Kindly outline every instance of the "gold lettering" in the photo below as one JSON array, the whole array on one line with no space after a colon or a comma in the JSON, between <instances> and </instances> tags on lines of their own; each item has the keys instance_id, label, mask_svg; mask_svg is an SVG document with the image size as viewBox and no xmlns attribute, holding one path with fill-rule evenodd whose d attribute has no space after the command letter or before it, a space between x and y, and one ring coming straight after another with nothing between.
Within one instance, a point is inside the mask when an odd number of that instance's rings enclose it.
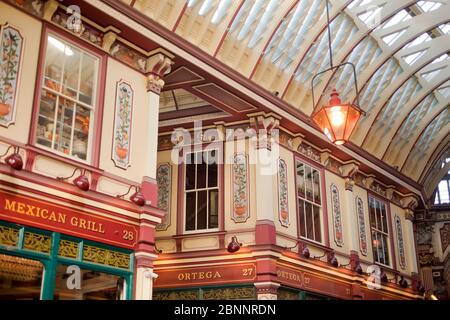
<instances>
[{"instance_id":1,"label":"gold lettering","mask_svg":"<svg viewBox=\"0 0 450 320\"><path fill-rule=\"evenodd\" d=\"M70 222L72 226L77 227L78 225L78 218L76 217L72 217L70 221Z\"/></svg>"},{"instance_id":2,"label":"gold lettering","mask_svg":"<svg viewBox=\"0 0 450 320\"><path fill-rule=\"evenodd\" d=\"M199 279L204 279L204 272L199 272Z\"/></svg>"},{"instance_id":3,"label":"gold lettering","mask_svg":"<svg viewBox=\"0 0 450 320\"><path fill-rule=\"evenodd\" d=\"M52 211L48 219L49 220L56 222L57 221L55 212L53 211Z\"/></svg>"},{"instance_id":4,"label":"gold lettering","mask_svg":"<svg viewBox=\"0 0 450 320\"><path fill-rule=\"evenodd\" d=\"M182 281L183 279L184 281L184 275L185 274L182 273L178 274L178 280Z\"/></svg>"},{"instance_id":5,"label":"gold lettering","mask_svg":"<svg viewBox=\"0 0 450 320\"><path fill-rule=\"evenodd\" d=\"M15 206L16 208L16 201L11 201L7 199L5 199L5 210L9 210L14 212L16 211Z\"/></svg>"},{"instance_id":6,"label":"gold lettering","mask_svg":"<svg viewBox=\"0 0 450 320\"><path fill-rule=\"evenodd\" d=\"M58 213L58 222L61 223L65 224L66 220L66 214L64 214Z\"/></svg>"},{"instance_id":7,"label":"gold lettering","mask_svg":"<svg viewBox=\"0 0 450 320\"><path fill-rule=\"evenodd\" d=\"M86 220L82 219L80 219L79 223L79 227L83 229L87 229L86 226Z\"/></svg>"},{"instance_id":8,"label":"gold lettering","mask_svg":"<svg viewBox=\"0 0 450 320\"><path fill-rule=\"evenodd\" d=\"M98 232L104 234L105 232L103 225L104 224L99 224L99 228Z\"/></svg>"},{"instance_id":9,"label":"gold lettering","mask_svg":"<svg viewBox=\"0 0 450 320\"><path fill-rule=\"evenodd\" d=\"M221 276L219 272L217 270L214 275L214 278L221 278Z\"/></svg>"},{"instance_id":10,"label":"gold lettering","mask_svg":"<svg viewBox=\"0 0 450 320\"><path fill-rule=\"evenodd\" d=\"M25 210L25 204L20 202L19 202L17 208L17 212L21 214L25 214L24 208Z\"/></svg>"},{"instance_id":11,"label":"gold lettering","mask_svg":"<svg viewBox=\"0 0 450 320\"><path fill-rule=\"evenodd\" d=\"M48 211L47 209L43 209L41 210L40 211L40 216L44 219L48 219Z\"/></svg>"}]
</instances>

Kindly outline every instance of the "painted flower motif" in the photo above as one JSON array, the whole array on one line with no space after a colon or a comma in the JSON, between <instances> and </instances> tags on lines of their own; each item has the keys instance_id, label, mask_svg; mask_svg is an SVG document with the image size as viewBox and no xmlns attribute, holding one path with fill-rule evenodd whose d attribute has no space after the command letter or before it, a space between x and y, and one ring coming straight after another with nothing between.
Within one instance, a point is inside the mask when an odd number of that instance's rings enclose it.
<instances>
[{"instance_id":1,"label":"painted flower motif","mask_svg":"<svg viewBox=\"0 0 450 320\"><path fill-rule=\"evenodd\" d=\"M287 165L283 159L279 159L278 164L278 192L279 200L278 198L279 212L279 216L282 226L289 227L289 219L288 196L288 188L287 169Z\"/></svg>"},{"instance_id":2,"label":"painted flower motif","mask_svg":"<svg viewBox=\"0 0 450 320\"><path fill-rule=\"evenodd\" d=\"M359 239L360 249L361 253L365 256L367 255L367 240L365 223L364 210L362 198L358 197L356 199L357 217L358 225Z\"/></svg>"},{"instance_id":3,"label":"painted flower motif","mask_svg":"<svg viewBox=\"0 0 450 320\"><path fill-rule=\"evenodd\" d=\"M0 51L0 110L1 108L0 117L0 124L6 125L12 122L13 112L15 104L19 70L23 39L19 32L11 26L6 25L1 28Z\"/></svg>"},{"instance_id":4,"label":"painted flower motif","mask_svg":"<svg viewBox=\"0 0 450 320\"><path fill-rule=\"evenodd\" d=\"M331 196L332 206L333 220L335 237L335 241L338 246L342 246L343 244L343 234L342 219L340 207L339 192L337 188L333 183L331 186Z\"/></svg>"},{"instance_id":5,"label":"painted flower motif","mask_svg":"<svg viewBox=\"0 0 450 320\"><path fill-rule=\"evenodd\" d=\"M118 166L125 168L129 165L130 132L131 134L131 117L132 111L133 91L130 85L124 82L119 82L117 86L116 108L115 121L115 129L113 158Z\"/></svg>"},{"instance_id":6,"label":"painted flower motif","mask_svg":"<svg viewBox=\"0 0 450 320\"><path fill-rule=\"evenodd\" d=\"M235 222L245 222L249 216L248 207L247 184L247 159L245 154L235 154L233 161L233 210L232 217Z\"/></svg>"},{"instance_id":7,"label":"painted flower motif","mask_svg":"<svg viewBox=\"0 0 450 320\"><path fill-rule=\"evenodd\" d=\"M166 214L163 219L161 224L157 225L157 230L166 230L170 221L170 200L171 178L171 168L170 164L162 164L158 167L156 176L158 188L158 202L157 206L161 209L166 211Z\"/></svg>"}]
</instances>

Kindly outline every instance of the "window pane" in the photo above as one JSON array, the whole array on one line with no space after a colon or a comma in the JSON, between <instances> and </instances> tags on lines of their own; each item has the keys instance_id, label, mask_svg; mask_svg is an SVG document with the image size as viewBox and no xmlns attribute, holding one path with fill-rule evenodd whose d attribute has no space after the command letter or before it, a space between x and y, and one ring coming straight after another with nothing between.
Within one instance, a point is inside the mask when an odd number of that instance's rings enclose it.
<instances>
[{"instance_id":1,"label":"window pane","mask_svg":"<svg viewBox=\"0 0 450 320\"><path fill-rule=\"evenodd\" d=\"M96 71L97 61L92 57L86 54L83 55L81 74L80 90L79 99L80 101L89 105L92 105L93 101L93 93L96 81Z\"/></svg>"},{"instance_id":2,"label":"window pane","mask_svg":"<svg viewBox=\"0 0 450 320\"><path fill-rule=\"evenodd\" d=\"M381 244L377 234L373 229L372 231L372 241L373 249L374 261L376 262L380 262L379 254L378 253L380 249Z\"/></svg>"},{"instance_id":3,"label":"window pane","mask_svg":"<svg viewBox=\"0 0 450 320\"><path fill-rule=\"evenodd\" d=\"M84 160L87 159L87 145L89 134L90 123L91 111L88 109L77 105L76 109L76 113L74 133L74 138L72 154Z\"/></svg>"},{"instance_id":4,"label":"window pane","mask_svg":"<svg viewBox=\"0 0 450 320\"><path fill-rule=\"evenodd\" d=\"M81 52L75 48L71 48L73 54L66 57L64 69L63 80L63 94L72 98L77 99L80 72Z\"/></svg>"},{"instance_id":5,"label":"window pane","mask_svg":"<svg viewBox=\"0 0 450 320\"><path fill-rule=\"evenodd\" d=\"M53 139L54 131L55 115L56 105L57 99L55 95L46 90L41 90L41 98L39 111L38 124L36 135L36 142L49 148L51 148Z\"/></svg>"},{"instance_id":6,"label":"window pane","mask_svg":"<svg viewBox=\"0 0 450 320\"><path fill-rule=\"evenodd\" d=\"M202 229L206 229L207 227L207 191L200 191L198 192L197 213L197 230Z\"/></svg>"},{"instance_id":7,"label":"window pane","mask_svg":"<svg viewBox=\"0 0 450 320\"><path fill-rule=\"evenodd\" d=\"M307 238L312 239L314 239L313 227L312 210L312 204L308 202L305 202L305 207L306 225L306 233Z\"/></svg>"},{"instance_id":8,"label":"window pane","mask_svg":"<svg viewBox=\"0 0 450 320\"><path fill-rule=\"evenodd\" d=\"M320 208L317 206L313 206L314 222L314 240L320 242L321 242L321 232L320 213Z\"/></svg>"},{"instance_id":9,"label":"window pane","mask_svg":"<svg viewBox=\"0 0 450 320\"><path fill-rule=\"evenodd\" d=\"M59 40L51 36L49 36L47 44L46 58L44 76L44 86L52 90L60 92L61 86L60 87L62 77L64 58L65 60L65 44Z\"/></svg>"},{"instance_id":10,"label":"window pane","mask_svg":"<svg viewBox=\"0 0 450 320\"><path fill-rule=\"evenodd\" d=\"M304 205L304 201L300 199L298 200L299 206L299 218L300 234L302 237L306 237L306 231L305 233L306 227L305 218Z\"/></svg>"},{"instance_id":11,"label":"window pane","mask_svg":"<svg viewBox=\"0 0 450 320\"><path fill-rule=\"evenodd\" d=\"M216 150L211 150L213 151L208 152L208 187L217 187L218 175L218 166L217 164L218 162L216 158L217 154Z\"/></svg>"},{"instance_id":12,"label":"window pane","mask_svg":"<svg viewBox=\"0 0 450 320\"><path fill-rule=\"evenodd\" d=\"M389 265L389 259L388 242L388 237L385 235L382 236L383 242L383 248L384 264Z\"/></svg>"},{"instance_id":13,"label":"window pane","mask_svg":"<svg viewBox=\"0 0 450 320\"><path fill-rule=\"evenodd\" d=\"M44 268L41 262L9 255L0 254L0 300L40 300L42 277Z\"/></svg>"},{"instance_id":14,"label":"window pane","mask_svg":"<svg viewBox=\"0 0 450 320\"><path fill-rule=\"evenodd\" d=\"M190 192L186 193L186 229L187 231L191 230L195 230L195 223L196 203L196 193L194 192Z\"/></svg>"},{"instance_id":15,"label":"window pane","mask_svg":"<svg viewBox=\"0 0 450 320\"><path fill-rule=\"evenodd\" d=\"M306 189L306 199L312 201L313 201L312 184L312 174L311 169L309 166L305 166L305 171Z\"/></svg>"},{"instance_id":16,"label":"window pane","mask_svg":"<svg viewBox=\"0 0 450 320\"><path fill-rule=\"evenodd\" d=\"M303 199L305 196L305 187L304 174L305 174L304 170L304 166L303 164L298 162L297 165L297 190L298 196L302 197Z\"/></svg>"},{"instance_id":17,"label":"window pane","mask_svg":"<svg viewBox=\"0 0 450 320\"><path fill-rule=\"evenodd\" d=\"M319 204L321 203L320 190L320 178L319 173L318 171L313 169L313 174L314 192L314 201Z\"/></svg>"},{"instance_id":18,"label":"window pane","mask_svg":"<svg viewBox=\"0 0 450 320\"><path fill-rule=\"evenodd\" d=\"M382 225L383 229L382 230L383 232L388 233L387 219L386 206L382 203L380 202L381 213Z\"/></svg>"},{"instance_id":19,"label":"window pane","mask_svg":"<svg viewBox=\"0 0 450 320\"><path fill-rule=\"evenodd\" d=\"M58 115L55 136L53 137L54 149L64 153L65 154L70 155L70 150L72 142L72 127L74 112L75 104L67 99L59 97Z\"/></svg>"},{"instance_id":20,"label":"window pane","mask_svg":"<svg viewBox=\"0 0 450 320\"><path fill-rule=\"evenodd\" d=\"M372 198L369 198L369 205L370 223L372 228L376 228L376 219L375 204Z\"/></svg>"},{"instance_id":21,"label":"window pane","mask_svg":"<svg viewBox=\"0 0 450 320\"><path fill-rule=\"evenodd\" d=\"M118 276L96 271L81 269L81 279L79 288L73 288L72 283L68 277L74 272L70 270L69 271L67 266L59 265L56 272L55 291L54 300L118 300L123 299L123 289L124 282L122 278Z\"/></svg>"},{"instance_id":22,"label":"window pane","mask_svg":"<svg viewBox=\"0 0 450 320\"><path fill-rule=\"evenodd\" d=\"M218 207L219 203L218 192L217 190L211 190L213 191L209 191L209 209L208 207L209 215L209 223L208 227L211 228L218 228Z\"/></svg>"},{"instance_id":23,"label":"window pane","mask_svg":"<svg viewBox=\"0 0 450 320\"><path fill-rule=\"evenodd\" d=\"M202 188L206 188L206 170L207 166L203 157L203 152L199 152L194 155L196 155L197 173L197 184L196 188L198 189Z\"/></svg>"},{"instance_id":24,"label":"window pane","mask_svg":"<svg viewBox=\"0 0 450 320\"><path fill-rule=\"evenodd\" d=\"M185 188L186 190L190 190L195 188L195 163L194 159L195 153L191 153L186 155L186 163L185 168L186 172L185 177Z\"/></svg>"}]
</instances>

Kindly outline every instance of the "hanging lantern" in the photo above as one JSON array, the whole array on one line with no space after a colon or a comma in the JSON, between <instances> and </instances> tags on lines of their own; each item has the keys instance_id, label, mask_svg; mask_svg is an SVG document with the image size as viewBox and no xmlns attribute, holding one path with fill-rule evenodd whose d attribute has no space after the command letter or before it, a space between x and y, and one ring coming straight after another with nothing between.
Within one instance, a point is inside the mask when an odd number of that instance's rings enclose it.
<instances>
[{"instance_id":1,"label":"hanging lantern","mask_svg":"<svg viewBox=\"0 0 450 320\"><path fill-rule=\"evenodd\" d=\"M328 138L331 142L337 145L342 145L348 141L361 115L365 115L365 112L359 108L359 93L356 74L356 68L352 62L346 62L336 65L333 64L333 59L330 22L329 7L329 0L327 0L326 3L327 28L328 32L328 46L330 67L316 74L312 79L311 83L313 108L316 108L316 102L314 92L314 88L316 79L323 74L329 72L333 72L333 74L340 68L350 66L353 72L353 79L355 91L355 99L356 103L342 103L337 92L334 88L331 94L330 100L328 105L324 105L317 109L311 116L314 122L319 126L321 130Z\"/></svg>"},{"instance_id":2,"label":"hanging lantern","mask_svg":"<svg viewBox=\"0 0 450 320\"><path fill-rule=\"evenodd\" d=\"M337 145L341 145L347 142L355 127L362 113L362 111L355 105L350 103L346 104L341 102L338 92L334 88L330 97L329 104L323 106L316 112L312 116L313 120L320 128L324 134L328 137L330 141Z\"/></svg>"}]
</instances>

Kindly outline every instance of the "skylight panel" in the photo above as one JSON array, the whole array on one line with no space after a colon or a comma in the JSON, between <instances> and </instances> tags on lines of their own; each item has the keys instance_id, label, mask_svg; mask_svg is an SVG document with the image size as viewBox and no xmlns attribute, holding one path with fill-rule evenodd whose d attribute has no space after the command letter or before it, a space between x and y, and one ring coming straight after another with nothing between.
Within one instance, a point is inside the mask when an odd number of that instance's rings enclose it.
<instances>
[{"instance_id":1,"label":"skylight panel","mask_svg":"<svg viewBox=\"0 0 450 320\"><path fill-rule=\"evenodd\" d=\"M405 30L401 30L390 34L382 38L385 43L390 46L405 32Z\"/></svg>"},{"instance_id":2,"label":"skylight panel","mask_svg":"<svg viewBox=\"0 0 450 320\"><path fill-rule=\"evenodd\" d=\"M438 2L430 1L418 1L417 4L424 12L428 12L433 11L437 9L442 6L442 3Z\"/></svg>"},{"instance_id":3,"label":"skylight panel","mask_svg":"<svg viewBox=\"0 0 450 320\"><path fill-rule=\"evenodd\" d=\"M379 14L382 9L382 7L378 7L378 5L375 9L371 10L369 10L359 15L358 14L358 18L362 20L366 25L372 25L376 24L376 23L379 18Z\"/></svg>"},{"instance_id":4,"label":"skylight panel","mask_svg":"<svg viewBox=\"0 0 450 320\"><path fill-rule=\"evenodd\" d=\"M429 82L430 81L439 73L442 72L440 71L446 67L442 67L444 68L441 68L424 73L421 74L422 78Z\"/></svg>"},{"instance_id":5,"label":"skylight panel","mask_svg":"<svg viewBox=\"0 0 450 320\"><path fill-rule=\"evenodd\" d=\"M395 25L401 22L406 21L412 18L410 14L405 10L402 10L399 12L390 19L384 24L382 28L384 29Z\"/></svg>"},{"instance_id":6,"label":"skylight panel","mask_svg":"<svg viewBox=\"0 0 450 320\"><path fill-rule=\"evenodd\" d=\"M448 53L446 53L433 60L431 64L437 63L442 61L450 59L449 58L449 57Z\"/></svg>"},{"instance_id":7,"label":"skylight panel","mask_svg":"<svg viewBox=\"0 0 450 320\"><path fill-rule=\"evenodd\" d=\"M211 20L211 21L213 24L217 24L221 22L230 6L232 2L232 0L220 0L218 7Z\"/></svg>"},{"instance_id":8,"label":"skylight panel","mask_svg":"<svg viewBox=\"0 0 450 320\"><path fill-rule=\"evenodd\" d=\"M404 61L410 65L411 65L419 59L420 57L424 55L426 50L424 50L422 51L417 52L404 56L403 57Z\"/></svg>"},{"instance_id":9,"label":"skylight panel","mask_svg":"<svg viewBox=\"0 0 450 320\"><path fill-rule=\"evenodd\" d=\"M201 16L206 15L211 9L215 1L213 0L205 0L201 7L200 8L198 14Z\"/></svg>"},{"instance_id":10,"label":"skylight panel","mask_svg":"<svg viewBox=\"0 0 450 320\"><path fill-rule=\"evenodd\" d=\"M419 45L428 41L432 39L429 34L425 32L414 40L406 45L405 46L404 48L408 48L413 47L417 45Z\"/></svg>"},{"instance_id":11,"label":"skylight panel","mask_svg":"<svg viewBox=\"0 0 450 320\"><path fill-rule=\"evenodd\" d=\"M245 38L250 30L250 28L256 19L263 8L264 2L265 4L265 0L256 0L256 1L251 9L247 18L237 38L239 41Z\"/></svg>"},{"instance_id":12,"label":"skylight panel","mask_svg":"<svg viewBox=\"0 0 450 320\"><path fill-rule=\"evenodd\" d=\"M440 26L439 25L439 29L445 34L450 34L450 23L446 23L448 24L444 24Z\"/></svg>"}]
</instances>

